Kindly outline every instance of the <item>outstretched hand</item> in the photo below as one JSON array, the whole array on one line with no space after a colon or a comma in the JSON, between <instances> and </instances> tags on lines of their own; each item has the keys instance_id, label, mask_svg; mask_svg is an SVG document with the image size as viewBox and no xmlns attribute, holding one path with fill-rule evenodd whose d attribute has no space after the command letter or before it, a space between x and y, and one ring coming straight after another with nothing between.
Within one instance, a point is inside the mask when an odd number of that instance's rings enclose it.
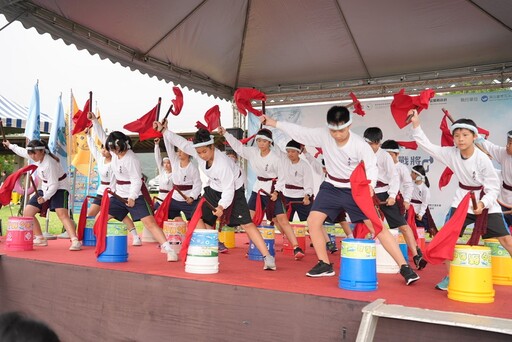
<instances>
[{"instance_id":1,"label":"outstretched hand","mask_svg":"<svg viewBox=\"0 0 512 342\"><path fill-rule=\"evenodd\" d=\"M412 122L413 126L413 128L417 128L420 124L419 114L417 110L416 109L412 109L408 111L408 115L411 115L410 121Z\"/></svg>"},{"instance_id":2,"label":"outstretched hand","mask_svg":"<svg viewBox=\"0 0 512 342\"><path fill-rule=\"evenodd\" d=\"M273 127L276 127L277 121L274 119L266 115L262 115L258 117L262 125Z\"/></svg>"},{"instance_id":3,"label":"outstretched hand","mask_svg":"<svg viewBox=\"0 0 512 342\"><path fill-rule=\"evenodd\" d=\"M163 128L164 127L161 122L157 121L154 121L153 124L153 129L157 131L161 131Z\"/></svg>"},{"instance_id":4,"label":"outstretched hand","mask_svg":"<svg viewBox=\"0 0 512 342\"><path fill-rule=\"evenodd\" d=\"M5 147L8 148L10 147L11 143L10 144L9 140L5 140L2 142Z\"/></svg>"},{"instance_id":5,"label":"outstretched hand","mask_svg":"<svg viewBox=\"0 0 512 342\"><path fill-rule=\"evenodd\" d=\"M226 130L223 126L219 126L217 129L217 131L220 135L224 136L227 131Z\"/></svg>"},{"instance_id":6,"label":"outstretched hand","mask_svg":"<svg viewBox=\"0 0 512 342\"><path fill-rule=\"evenodd\" d=\"M95 114L92 112L88 112L87 114L87 118L88 120L92 120L96 118Z\"/></svg>"}]
</instances>

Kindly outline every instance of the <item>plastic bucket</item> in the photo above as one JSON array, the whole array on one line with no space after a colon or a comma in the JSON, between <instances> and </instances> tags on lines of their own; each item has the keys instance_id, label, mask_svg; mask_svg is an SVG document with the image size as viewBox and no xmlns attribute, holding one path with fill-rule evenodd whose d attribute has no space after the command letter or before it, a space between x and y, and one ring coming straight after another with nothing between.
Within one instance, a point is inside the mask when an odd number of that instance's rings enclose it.
<instances>
[{"instance_id":1,"label":"plastic bucket","mask_svg":"<svg viewBox=\"0 0 512 342\"><path fill-rule=\"evenodd\" d=\"M501 245L497 239L486 239L483 244L491 249L492 279L494 284L499 285L512 285L512 259L510 255L506 249Z\"/></svg>"},{"instance_id":2,"label":"plastic bucket","mask_svg":"<svg viewBox=\"0 0 512 342\"><path fill-rule=\"evenodd\" d=\"M219 241L223 243L228 248L235 248L235 229L234 227L224 226L219 233Z\"/></svg>"},{"instance_id":3,"label":"plastic bucket","mask_svg":"<svg viewBox=\"0 0 512 342\"><path fill-rule=\"evenodd\" d=\"M306 251L306 225L302 224L291 224L292 229L297 240L298 245L305 253ZM293 250L294 250L293 246L287 238L283 233L283 254L286 254L293 255Z\"/></svg>"},{"instance_id":4,"label":"plastic bucket","mask_svg":"<svg viewBox=\"0 0 512 342\"><path fill-rule=\"evenodd\" d=\"M343 239L341 245L341 260L340 265L339 288L347 290L360 291L373 291L377 289L376 260L376 246L374 240L356 239Z\"/></svg>"},{"instance_id":5,"label":"plastic bucket","mask_svg":"<svg viewBox=\"0 0 512 342\"><path fill-rule=\"evenodd\" d=\"M453 260L450 265L448 292L448 298L457 301L475 303L493 303L495 292L493 288L491 260L491 248L483 246L476 246L456 245Z\"/></svg>"},{"instance_id":6,"label":"plastic bucket","mask_svg":"<svg viewBox=\"0 0 512 342\"><path fill-rule=\"evenodd\" d=\"M119 222L108 222L107 224L106 247L104 252L97 257L97 261L102 262L107 262L111 263L120 262L125 262L128 260L127 245L128 240L127 237L127 228L123 223Z\"/></svg>"},{"instance_id":7,"label":"plastic bucket","mask_svg":"<svg viewBox=\"0 0 512 342\"><path fill-rule=\"evenodd\" d=\"M194 229L188 250L185 265L185 272L199 274L211 274L218 273L219 269L218 254L218 233L216 230L198 229Z\"/></svg>"},{"instance_id":8,"label":"plastic bucket","mask_svg":"<svg viewBox=\"0 0 512 342\"><path fill-rule=\"evenodd\" d=\"M6 239L6 245L5 249L8 251L26 251L33 250L33 235L34 217L8 217L8 223Z\"/></svg>"},{"instance_id":9,"label":"plastic bucket","mask_svg":"<svg viewBox=\"0 0 512 342\"><path fill-rule=\"evenodd\" d=\"M375 240L376 246L376 272L386 274L394 274L398 273L400 268L395 261L382 245L378 239ZM396 230L389 230L396 239L398 239L398 235Z\"/></svg>"},{"instance_id":10,"label":"plastic bucket","mask_svg":"<svg viewBox=\"0 0 512 342\"><path fill-rule=\"evenodd\" d=\"M275 256L275 251L274 244L275 246L274 226L259 226L258 229L263 238L269 252L273 256ZM263 256L251 240L249 245L248 260L263 261Z\"/></svg>"},{"instance_id":11,"label":"plastic bucket","mask_svg":"<svg viewBox=\"0 0 512 342\"><path fill-rule=\"evenodd\" d=\"M94 216L90 217L86 217L86 225L84 229L83 240L82 242L83 246L96 246L96 238L94 234L93 228L95 223L96 218Z\"/></svg>"},{"instance_id":12,"label":"plastic bucket","mask_svg":"<svg viewBox=\"0 0 512 342\"><path fill-rule=\"evenodd\" d=\"M182 242L186 234L187 223L183 221L168 220L164 222L163 227L163 232L167 240L170 244L172 249L178 254L181 252Z\"/></svg>"},{"instance_id":13,"label":"plastic bucket","mask_svg":"<svg viewBox=\"0 0 512 342\"><path fill-rule=\"evenodd\" d=\"M408 251L408 247L406 243L404 235L396 229L390 229L390 231L397 241L397 242L406 262L407 264L409 260Z\"/></svg>"}]
</instances>

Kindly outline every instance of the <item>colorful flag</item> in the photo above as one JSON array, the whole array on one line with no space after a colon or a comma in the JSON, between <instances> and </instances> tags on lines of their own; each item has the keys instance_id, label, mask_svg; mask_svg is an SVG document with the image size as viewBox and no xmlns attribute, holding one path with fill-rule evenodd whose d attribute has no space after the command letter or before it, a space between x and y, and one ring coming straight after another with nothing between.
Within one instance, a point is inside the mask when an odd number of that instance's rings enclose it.
<instances>
[{"instance_id":1,"label":"colorful flag","mask_svg":"<svg viewBox=\"0 0 512 342\"><path fill-rule=\"evenodd\" d=\"M86 134L82 131L80 133L73 135L72 139L71 156L71 163L82 175L89 176L89 163L91 157L89 147L88 147ZM76 101L73 95L71 95L71 101L72 105L71 112L73 119L79 112L83 112L78 109ZM73 129L73 122L71 122L72 127Z\"/></svg>"},{"instance_id":2,"label":"colorful flag","mask_svg":"<svg viewBox=\"0 0 512 342\"><path fill-rule=\"evenodd\" d=\"M179 115L183 107L184 102L183 98L183 94L180 88L178 87L173 87L173 91L177 98L172 100L173 107L171 110L172 114L176 116Z\"/></svg>"},{"instance_id":3,"label":"colorful flag","mask_svg":"<svg viewBox=\"0 0 512 342\"><path fill-rule=\"evenodd\" d=\"M35 140L40 140L40 99L39 95L38 82L34 86L34 88L30 106L28 112L26 125L25 132L25 136L28 141Z\"/></svg>"},{"instance_id":4,"label":"colorful flag","mask_svg":"<svg viewBox=\"0 0 512 342\"><path fill-rule=\"evenodd\" d=\"M408 124L407 119L409 115L408 111L412 109L416 109L419 113L423 110L428 108L430 99L434 97L435 93L432 89L428 89L421 92L419 96L414 96L406 95L404 89L401 89L398 94L394 94L394 98L392 102L390 107L392 115L400 130Z\"/></svg>"},{"instance_id":5,"label":"colorful flag","mask_svg":"<svg viewBox=\"0 0 512 342\"><path fill-rule=\"evenodd\" d=\"M24 167L18 170L12 174L7 177L0 188L0 204L5 206L10 204L11 199L11 195L17 181L22 175L23 173L33 171L37 169L37 166L33 164Z\"/></svg>"},{"instance_id":6,"label":"colorful flag","mask_svg":"<svg viewBox=\"0 0 512 342\"><path fill-rule=\"evenodd\" d=\"M60 95L58 101L57 112L54 118L49 138L49 150L60 159L60 163L64 171L68 169L67 155L66 126L64 112L62 101L62 95Z\"/></svg>"},{"instance_id":7,"label":"colorful flag","mask_svg":"<svg viewBox=\"0 0 512 342\"><path fill-rule=\"evenodd\" d=\"M91 126L91 121L87 118L88 114L91 110L91 106L90 99L88 99L85 104L83 110L76 112L73 116L73 120L74 126L72 131L72 135L83 132L86 128Z\"/></svg>"},{"instance_id":8,"label":"colorful flag","mask_svg":"<svg viewBox=\"0 0 512 342\"><path fill-rule=\"evenodd\" d=\"M162 138L162 133L157 131L153 128L153 124L157 117L158 105L157 105L147 113L140 118L134 121L123 126L123 128L127 130L132 132L139 133L139 137L140 141L156 138Z\"/></svg>"}]
</instances>

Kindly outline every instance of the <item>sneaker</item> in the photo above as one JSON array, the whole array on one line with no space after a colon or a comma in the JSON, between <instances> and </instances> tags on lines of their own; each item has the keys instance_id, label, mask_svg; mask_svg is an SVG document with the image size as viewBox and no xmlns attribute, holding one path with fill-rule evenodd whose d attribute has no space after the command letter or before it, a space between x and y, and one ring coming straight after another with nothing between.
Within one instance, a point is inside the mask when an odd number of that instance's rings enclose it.
<instances>
[{"instance_id":1,"label":"sneaker","mask_svg":"<svg viewBox=\"0 0 512 342\"><path fill-rule=\"evenodd\" d=\"M64 232L58 235L57 236L58 239L68 239L70 238L68 233L67 232L67 231Z\"/></svg>"},{"instance_id":2,"label":"sneaker","mask_svg":"<svg viewBox=\"0 0 512 342\"><path fill-rule=\"evenodd\" d=\"M263 269L266 270L276 270L275 258L271 255L270 254L264 257L264 265Z\"/></svg>"},{"instance_id":3,"label":"sneaker","mask_svg":"<svg viewBox=\"0 0 512 342\"><path fill-rule=\"evenodd\" d=\"M178 257L177 253L173 250L171 248L171 250L167 252L167 261L170 262L174 262L178 261Z\"/></svg>"},{"instance_id":4,"label":"sneaker","mask_svg":"<svg viewBox=\"0 0 512 342\"><path fill-rule=\"evenodd\" d=\"M449 276L445 276L438 284L436 284L435 288L439 290L446 291L447 291L449 283Z\"/></svg>"},{"instance_id":5,"label":"sneaker","mask_svg":"<svg viewBox=\"0 0 512 342\"><path fill-rule=\"evenodd\" d=\"M34 246L38 246L43 247L48 245L47 239L43 237L37 237L37 235L33 241L33 244Z\"/></svg>"},{"instance_id":6,"label":"sneaker","mask_svg":"<svg viewBox=\"0 0 512 342\"><path fill-rule=\"evenodd\" d=\"M306 255L300 247L295 247L293 253L294 251L294 256L295 260L300 260Z\"/></svg>"},{"instance_id":7,"label":"sneaker","mask_svg":"<svg viewBox=\"0 0 512 342\"><path fill-rule=\"evenodd\" d=\"M419 271L426 267L427 263L428 262L424 259L422 257L419 253L418 255L414 256L413 259L414 263Z\"/></svg>"},{"instance_id":8,"label":"sneaker","mask_svg":"<svg viewBox=\"0 0 512 342\"><path fill-rule=\"evenodd\" d=\"M77 251L81 250L82 243L77 239L76 238L71 241L71 245L69 249L71 251Z\"/></svg>"},{"instance_id":9,"label":"sneaker","mask_svg":"<svg viewBox=\"0 0 512 342\"><path fill-rule=\"evenodd\" d=\"M328 264L320 260L310 271L305 274L309 277L322 277L333 276L336 274L333 270L333 264Z\"/></svg>"},{"instance_id":10,"label":"sneaker","mask_svg":"<svg viewBox=\"0 0 512 342\"><path fill-rule=\"evenodd\" d=\"M132 242L132 246L142 246L142 241L140 237L138 236L133 236Z\"/></svg>"},{"instance_id":11,"label":"sneaker","mask_svg":"<svg viewBox=\"0 0 512 342\"><path fill-rule=\"evenodd\" d=\"M224 243L219 241L218 244L218 252L221 253L226 253L228 252L228 248L226 247Z\"/></svg>"},{"instance_id":12,"label":"sneaker","mask_svg":"<svg viewBox=\"0 0 512 342\"><path fill-rule=\"evenodd\" d=\"M421 257L423 257L423 254L420 248L418 247L416 247L417 256L418 255Z\"/></svg>"},{"instance_id":13,"label":"sneaker","mask_svg":"<svg viewBox=\"0 0 512 342\"><path fill-rule=\"evenodd\" d=\"M328 251L332 254L333 254L338 251L338 249L335 243L334 243L330 241L326 243L326 247L327 251Z\"/></svg>"},{"instance_id":14,"label":"sneaker","mask_svg":"<svg viewBox=\"0 0 512 342\"><path fill-rule=\"evenodd\" d=\"M409 265L404 265L406 264L402 265L400 269L400 273L404 278L406 282L406 285L409 285L414 282L420 279L420 278L412 269Z\"/></svg>"}]
</instances>

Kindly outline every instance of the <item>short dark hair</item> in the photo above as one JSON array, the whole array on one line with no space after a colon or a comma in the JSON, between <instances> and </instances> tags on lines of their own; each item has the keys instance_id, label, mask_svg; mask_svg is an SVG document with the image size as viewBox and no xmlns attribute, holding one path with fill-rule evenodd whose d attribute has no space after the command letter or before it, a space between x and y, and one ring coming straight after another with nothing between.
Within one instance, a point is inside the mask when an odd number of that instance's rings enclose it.
<instances>
[{"instance_id":1,"label":"short dark hair","mask_svg":"<svg viewBox=\"0 0 512 342\"><path fill-rule=\"evenodd\" d=\"M365 130L363 135L366 139L371 141L373 143L378 143L382 140L383 136L382 130L380 128L376 127L370 127Z\"/></svg>"},{"instance_id":2,"label":"short dark hair","mask_svg":"<svg viewBox=\"0 0 512 342\"><path fill-rule=\"evenodd\" d=\"M210 133L207 129L201 128L195 133L193 140L193 144L196 144L210 141L211 140Z\"/></svg>"},{"instance_id":3,"label":"short dark hair","mask_svg":"<svg viewBox=\"0 0 512 342\"><path fill-rule=\"evenodd\" d=\"M131 139L123 133L119 131L112 131L108 136L105 143L105 148L107 151L116 150L116 148L119 148L119 151L122 152L126 151L130 149L132 145L131 143Z\"/></svg>"},{"instance_id":4,"label":"short dark hair","mask_svg":"<svg viewBox=\"0 0 512 342\"><path fill-rule=\"evenodd\" d=\"M342 106L333 106L328 110L327 115L327 122L328 124L337 125L344 124L350 121L350 113L346 107Z\"/></svg>"},{"instance_id":5,"label":"short dark hair","mask_svg":"<svg viewBox=\"0 0 512 342\"><path fill-rule=\"evenodd\" d=\"M44 323L30 318L18 312L8 312L0 315L0 341L5 342L18 342L22 341L41 342L60 342L60 340L56 333L48 326Z\"/></svg>"},{"instance_id":6,"label":"short dark hair","mask_svg":"<svg viewBox=\"0 0 512 342\"><path fill-rule=\"evenodd\" d=\"M399 144L394 140L387 140L382 143L381 148L386 149L393 149L391 150L399 149Z\"/></svg>"},{"instance_id":7,"label":"short dark hair","mask_svg":"<svg viewBox=\"0 0 512 342\"><path fill-rule=\"evenodd\" d=\"M452 124L464 124L472 126L474 126L478 131L478 127L475 122L471 119L466 118L462 118L457 120ZM455 131L456 130L461 128L457 128L452 131L452 136ZM473 132L474 136L476 133Z\"/></svg>"}]
</instances>

